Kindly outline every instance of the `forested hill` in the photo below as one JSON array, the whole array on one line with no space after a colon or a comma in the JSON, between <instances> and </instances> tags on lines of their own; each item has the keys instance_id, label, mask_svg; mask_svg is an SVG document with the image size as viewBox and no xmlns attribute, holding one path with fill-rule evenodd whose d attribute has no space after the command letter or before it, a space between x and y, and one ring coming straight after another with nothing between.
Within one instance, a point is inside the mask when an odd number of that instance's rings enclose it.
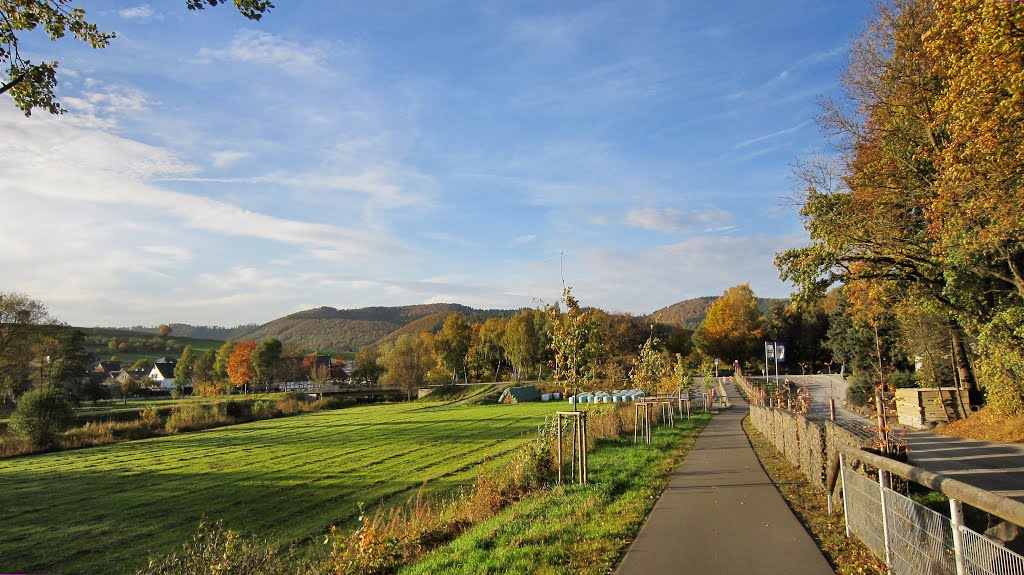
<instances>
[{"instance_id":1,"label":"forested hill","mask_svg":"<svg viewBox=\"0 0 1024 575\"><path fill-rule=\"evenodd\" d=\"M680 325L688 329L697 329L706 316L708 309L719 296L703 296L684 300L658 310L651 314L652 319L659 323ZM776 301L789 301L781 298L756 298L758 309L767 316L772 303Z\"/></svg>"},{"instance_id":2,"label":"forested hill","mask_svg":"<svg viewBox=\"0 0 1024 575\"><path fill-rule=\"evenodd\" d=\"M224 341L230 339L236 339L257 329L259 324L248 324L229 328L217 326L195 326L187 324L172 323L167 325L172 329L170 337L187 338L208 339ZM161 333L158 326L133 326L129 330L142 333L157 334Z\"/></svg>"},{"instance_id":3,"label":"forested hill","mask_svg":"<svg viewBox=\"0 0 1024 575\"><path fill-rule=\"evenodd\" d=\"M436 331L450 312L459 312L470 321L482 322L491 317L513 315L518 310L480 310L457 304L438 303L395 307L373 307L354 309L337 309L330 307L320 307L291 314L263 325L243 335L244 339L259 339L269 336L276 337L285 343L309 350L355 350L388 337L396 332L401 333L408 331L407 326L414 325L417 329L412 331Z\"/></svg>"}]
</instances>

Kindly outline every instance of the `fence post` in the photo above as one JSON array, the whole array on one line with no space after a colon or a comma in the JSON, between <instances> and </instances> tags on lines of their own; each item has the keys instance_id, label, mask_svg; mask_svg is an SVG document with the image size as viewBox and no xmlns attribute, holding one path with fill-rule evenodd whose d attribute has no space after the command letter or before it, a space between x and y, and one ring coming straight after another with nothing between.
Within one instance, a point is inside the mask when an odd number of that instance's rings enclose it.
<instances>
[{"instance_id":1,"label":"fence post","mask_svg":"<svg viewBox=\"0 0 1024 575\"><path fill-rule=\"evenodd\" d=\"M949 500L954 549L957 575L967 575L966 563L964 555L962 532L963 518L961 504L959 500L950 498Z\"/></svg>"},{"instance_id":2,"label":"fence post","mask_svg":"<svg viewBox=\"0 0 1024 575\"><path fill-rule=\"evenodd\" d=\"M841 452L839 456L840 462L840 475L842 483L842 494L845 529L847 538L851 537L851 533L848 509L848 496L846 492L845 477L845 460L844 456Z\"/></svg>"},{"instance_id":3,"label":"fence post","mask_svg":"<svg viewBox=\"0 0 1024 575\"><path fill-rule=\"evenodd\" d=\"M878 479L880 491L880 498L883 527L883 533L885 556L885 563L891 573L892 566L889 531L888 524L888 512L885 493L889 475L886 470L878 469Z\"/></svg>"}]
</instances>

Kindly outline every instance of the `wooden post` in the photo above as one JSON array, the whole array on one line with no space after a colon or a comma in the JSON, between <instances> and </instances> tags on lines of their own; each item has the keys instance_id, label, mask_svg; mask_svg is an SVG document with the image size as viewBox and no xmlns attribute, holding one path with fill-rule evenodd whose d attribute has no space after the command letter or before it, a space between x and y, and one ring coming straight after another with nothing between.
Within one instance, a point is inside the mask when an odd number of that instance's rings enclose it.
<instances>
[{"instance_id":1,"label":"wooden post","mask_svg":"<svg viewBox=\"0 0 1024 575\"><path fill-rule=\"evenodd\" d=\"M557 414L557 463L558 485L562 484L563 465L562 444L562 418L561 414Z\"/></svg>"},{"instance_id":2,"label":"wooden post","mask_svg":"<svg viewBox=\"0 0 1024 575\"><path fill-rule=\"evenodd\" d=\"M881 512L881 518L883 526L884 557L886 565L891 571L892 565L890 537L888 523L888 515L886 491L886 487L889 479L887 470L878 469L878 479L880 492Z\"/></svg>"}]
</instances>

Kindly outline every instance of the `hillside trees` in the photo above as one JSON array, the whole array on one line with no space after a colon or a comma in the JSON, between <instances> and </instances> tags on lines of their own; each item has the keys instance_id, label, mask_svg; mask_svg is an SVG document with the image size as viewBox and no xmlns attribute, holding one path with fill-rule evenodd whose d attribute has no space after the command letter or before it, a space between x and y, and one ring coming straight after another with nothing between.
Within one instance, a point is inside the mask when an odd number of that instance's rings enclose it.
<instances>
[{"instance_id":1,"label":"hillside trees","mask_svg":"<svg viewBox=\"0 0 1024 575\"><path fill-rule=\"evenodd\" d=\"M0 82L0 94L10 93L17 107L29 117L33 109L42 109L56 115L65 111L55 99L58 61L34 61L24 57L20 42L25 34L41 29L51 41L56 41L69 34L96 49L105 48L115 37L114 33L100 31L96 25L85 20L85 9L69 6L71 0L0 0L0 64L4 69L4 76ZM264 13L273 8L273 3L267 0L232 0L241 15L252 20L259 20ZM226 4L228 0L186 0L186 7L191 10L200 10L220 4Z\"/></svg>"},{"instance_id":2,"label":"hillside trees","mask_svg":"<svg viewBox=\"0 0 1024 575\"><path fill-rule=\"evenodd\" d=\"M509 318L502 317L488 318L479 328L475 354L477 361L481 362L485 369L493 375L492 381L500 381L502 365L506 362L506 352L503 341Z\"/></svg>"},{"instance_id":3,"label":"hillside trees","mask_svg":"<svg viewBox=\"0 0 1024 575\"><path fill-rule=\"evenodd\" d=\"M214 367L214 376L218 379L224 380L229 379L228 366L235 346L235 342L229 339L223 343L217 351Z\"/></svg>"},{"instance_id":4,"label":"hillside trees","mask_svg":"<svg viewBox=\"0 0 1024 575\"><path fill-rule=\"evenodd\" d=\"M713 358L719 358L728 363L738 359L741 363L760 357L765 333L765 318L757 307L756 300L749 284L742 284L729 289L708 308L707 316L693 336L697 348L704 354Z\"/></svg>"},{"instance_id":5,"label":"hillside trees","mask_svg":"<svg viewBox=\"0 0 1024 575\"><path fill-rule=\"evenodd\" d=\"M988 334L979 344L977 364L993 404L1006 411L1024 402L1015 383L1023 375L1005 368L1024 362L1024 350L1012 344L1018 309L1024 306L1024 242L1020 177L1024 163L1017 122L1024 117L1024 62L1019 58L1024 9L1019 3L939 2L932 0L903 0L884 6L852 48L850 66L843 78L846 100L827 106L822 120L837 138L842 157L836 165L811 160L800 174L806 186L802 212L812 243L776 256L782 277L798 285L798 298L814 298L835 282L871 284L951 318L951 350L959 380L970 388L973 378L966 344L967 334Z\"/></svg>"},{"instance_id":6,"label":"hillside trees","mask_svg":"<svg viewBox=\"0 0 1024 575\"><path fill-rule=\"evenodd\" d=\"M507 358L514 372L516 381L520 381L533 371L540 377L539 367L542 363L545 336L544 331L544 317L540 310L525 309L508 319L501 342Z\"/></svg>"}]
</instances>

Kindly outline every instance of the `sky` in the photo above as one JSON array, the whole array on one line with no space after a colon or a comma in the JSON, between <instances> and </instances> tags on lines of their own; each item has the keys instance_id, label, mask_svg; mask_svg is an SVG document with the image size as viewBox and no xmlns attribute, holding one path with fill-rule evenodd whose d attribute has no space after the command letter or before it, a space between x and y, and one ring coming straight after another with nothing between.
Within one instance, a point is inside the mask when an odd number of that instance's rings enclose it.
<instances>
[{"instance_id":1,"label":"sky","mask_svg":"<svg viewBox=\"0 0 1024 575\"><path fill-rule=\"evenodd\" d=\"M135 1L78 2L100 29L118 34L107 49L95 50L69 38L54 43L39 34L22 37L23 57L60 61L58 97L68 113L55 118L39 110L27 119L5 95L0 110L0 291L24 293L43 302L57 319L78 326L154 325L173 322L226 326L264 322L311 307L350 308L448 302L483 308L517 308L555 302L565 281L583 305L642 315L690 297L720 294L732 286L748 282L759 297L785 297L791 292L773 265L774 253L807 243L794 197L793 166L803 158L832 151L816 121L820 97L837 97L849 42L870 15L870 2L805 0L547 2L481 1L364 2L283 0L259 22L248 21L229 6L190 13L183 0Z\"/></svg>"}]
</instances>

